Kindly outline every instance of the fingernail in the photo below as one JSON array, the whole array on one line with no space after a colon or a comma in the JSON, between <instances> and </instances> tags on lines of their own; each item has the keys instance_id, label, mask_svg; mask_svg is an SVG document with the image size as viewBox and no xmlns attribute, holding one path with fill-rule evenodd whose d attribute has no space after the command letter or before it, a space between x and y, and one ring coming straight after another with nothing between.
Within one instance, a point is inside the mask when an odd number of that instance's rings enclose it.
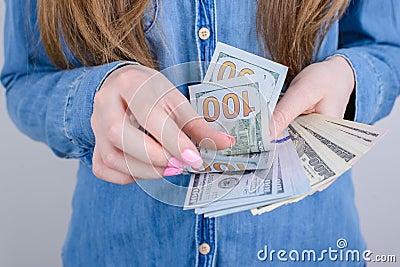
<instances>
[{"instance_id":1,"label":"fingernail","mask_svg":"<svg viewBox=\"0 0 400 267\"><path fill-rule=\"evenodd\" d=\"M185 164L176 158L175 157L171 157L169 160L168 164L167 166L169 167L183 169L185 166Z\"/></svg>"},{"instance_id":2,"label":"fingernail","mask_svg":"<svg viewBox=\"0 0 400 267\"><path fill-rule=\"evenodd\" d=\"M183 171L184 170L172 167L167 167L169 168L166 168L163 174L163 176L172 176L181 174Z\"/></svg>"},{"instance_id":3,"label":"fingernail","mask_svg":"<svg viewBox=\"0 0 400 267\"><path fill-rule=\"evenodd\" d=\"M225 136L230 140L231 146L235 145L236 141L235 137L234 137L223 132L220 133Z\"/></svg>"},{"instance_id":4,"label":"fingernail","mask_svg":"<svg viewBox=\"0 0 400 267\"><path fill-rule=\"evenodd\" d=\"M182 152L181 156L184 160L186 162L192 167L195 168L199 168L202 166L203 162L203 161L198 152L196 152L190 149L186 149Z\"/></svg>"}]
</instances>

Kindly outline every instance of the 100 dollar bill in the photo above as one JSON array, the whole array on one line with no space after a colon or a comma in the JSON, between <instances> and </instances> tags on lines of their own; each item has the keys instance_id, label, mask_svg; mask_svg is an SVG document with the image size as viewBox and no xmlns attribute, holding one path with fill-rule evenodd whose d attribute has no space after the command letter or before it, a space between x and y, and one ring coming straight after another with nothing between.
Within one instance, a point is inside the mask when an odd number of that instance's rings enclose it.
<instances>
[{"instance_id":1,"label":"100 dollar bill","mask_svg":"<svg viewBox=\"0 0 400 267\"><path fill-rule=\"evenodd\" d=\"M298 124L294 121L289 125L288 130L296 149L301 162L306 173L310 180L311 186L336 178L350 168L350 165L345 163L337 157L327 148L318 144L318 140L314 137Z\"/></svg>"},{"instance_id":2,"label":"100 dollar bill","mask_svg":"<svg viewBox=\"0 0 400 267\"><path fill-rule=\"evenodd\" d=\"M230 79L247 75L259 75L264 79L268 97L268 105L270 110L273 111L277 102L285 80L288 69L286 66L280 64L267 59L228 45L220 42L218 42L209 67L206 73L204 80L206 82L215 82L223 80Z\"/></svg>"},{"instance_id":3,"label":"100 dollar bill","mask_svg":"<svg viewBox=\"0 0 400 267\"><path fill-rule=\"evenodd\" d=\"M290 198L309 192L311 188L308 180L297 157L296 151L292 142L286 132L277 142L276 152L273 164L269 170L247 171L242 178L242 173L208 174L197 176L193 175L191 181L186 201L186 208L195 208L196 214L203 214L207 217L213 217L228 214L242 210L249 209Z\"/></svg>"},{"instance_id":4,"label":"100 dollar bill","mask_svg":"<svg viewBox=\"0 0 400 267\"><path fill-rule=\"evenodd\" d=\"M191 167L187 167L187 172L192 173L199 173L220 172L218 173L227 172L236 172L234 171L242 172L246 170L251 170L268 169L271 167L275 154L275 150L266 151L266 152L227 156L218 154L217 150L208 150L204 148L200 148L201 156L203 160L203 164L200 168L196 169Z\"/></svg>"},{"instance_id":5,"label":"100 dollar bill","mask_svg":"<svg viewBox=\"0 0 400 267\"><path fill-rule=\"evenodd\" d=\"M192 106L197 112L201 116L216 129L235 137L237 143L233 146L217 153L224 155L234 155L254 153L267 151L271 145L269 139L269 120L270 116L265 95L265 81L258 76L254 75L251 77L241 77L215 83L205 83L189 87L190 98Z\"/></svg>"}]
</instances>

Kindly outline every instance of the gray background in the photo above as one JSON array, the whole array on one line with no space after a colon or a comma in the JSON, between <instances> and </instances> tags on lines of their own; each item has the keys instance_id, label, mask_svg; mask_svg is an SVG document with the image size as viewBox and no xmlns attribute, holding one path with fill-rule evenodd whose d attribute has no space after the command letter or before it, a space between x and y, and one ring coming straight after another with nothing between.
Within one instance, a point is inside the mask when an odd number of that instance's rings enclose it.
<instances>
[{"instance_id":1,"label":"gray background","mask_svg":"<svg viewBox=\"0 0 400 267\"><path fill-rule=\"evenodd\" d=\"M29 266L33 267L46 266L61 266L60 255L63 241L65 237L69 218L71 212L70 205L76 174L77 162L72 160L64 160L56 158L45 145L32 141L20 133L11 122L7 115L3 88L0 88L0 229L0 266L15 267ZM400 165L398 153L400 149L400 101L398 101L390 116L377 124L390 130L386 137L354 167L353 177L356 189L356 199L362 224L362 229L370 249L376 254L395 254L400 262L400 248L399 244L400 234L400 219L398 203L398 191L400 185L398 169ZM0 45L0 67L3 62L3 39L4 1L0 1L0 26L1 30ZM381 264L370 264L370 266L395 265Z\"/></svg>"}]
</instances>

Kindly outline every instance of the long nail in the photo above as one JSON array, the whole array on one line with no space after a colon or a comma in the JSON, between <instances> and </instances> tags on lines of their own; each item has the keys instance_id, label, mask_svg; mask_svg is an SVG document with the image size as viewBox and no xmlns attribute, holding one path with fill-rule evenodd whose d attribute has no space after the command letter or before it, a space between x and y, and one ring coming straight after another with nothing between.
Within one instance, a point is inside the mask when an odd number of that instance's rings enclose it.
<instances>
[{"instance_id":1,"label":"long nail","mask_svg":"<svg viewBox=\"0 0 400 267\"><path fill-rule=\"evenodd\" d=\"M199 168L202 166L203 162L202 158L200 156L196 150L196 152L190 149L186 149L182 152L181 156L185 162L189 164L191 167L195 168Z\"/></svg>"},{"instance_id":2,"label":"long nail","mask_svg":"<svg viewBox=\"0 0 400 267\"><path fill-rule=\"evenodd\" d=\"M166 168L163 174L163 176L172 176L181 174L183 171L184 170L172 167L167 167L169 168Z\"/></svg>"},{"instance_id":3,"label":"long nail","mask_svg":"<svg viewBox=\"0 0 400 267\"><path fill-rule=\"evenodd\" d=\"M169 167L183 169L185 166L185 164L176 158L175 157L171 157L168 162L168 165L167 166Z\"/></svg>"}]
</instances>

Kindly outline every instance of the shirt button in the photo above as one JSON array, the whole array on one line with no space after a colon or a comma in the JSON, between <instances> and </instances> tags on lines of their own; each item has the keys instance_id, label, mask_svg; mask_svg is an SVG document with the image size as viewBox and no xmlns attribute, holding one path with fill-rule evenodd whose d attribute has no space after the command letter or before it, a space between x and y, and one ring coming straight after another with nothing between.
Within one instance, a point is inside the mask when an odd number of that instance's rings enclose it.
<instances>
[{"instance_id":1,"label":"shirt button","mask_svg":"<svg viewBox=\"0 0 400 267\"><path fill-rule=\"evenodd\" d=\"M199 31L198 34L200 39L203 40L207 40L210 36L210 30L207 28L206 27L202 27Z\"/></svg>"},{"instance_id":2,"label":"shirt button","mask_svg":"<svg viewBox=\"0 0 400 267\"><path fill-rule=\"evenodd\" d=\"M207 255L210 251L210 247L207 243L203 243L199 246L199 250L200 254L205 255Z\"/></svg>"}]
</instances>

